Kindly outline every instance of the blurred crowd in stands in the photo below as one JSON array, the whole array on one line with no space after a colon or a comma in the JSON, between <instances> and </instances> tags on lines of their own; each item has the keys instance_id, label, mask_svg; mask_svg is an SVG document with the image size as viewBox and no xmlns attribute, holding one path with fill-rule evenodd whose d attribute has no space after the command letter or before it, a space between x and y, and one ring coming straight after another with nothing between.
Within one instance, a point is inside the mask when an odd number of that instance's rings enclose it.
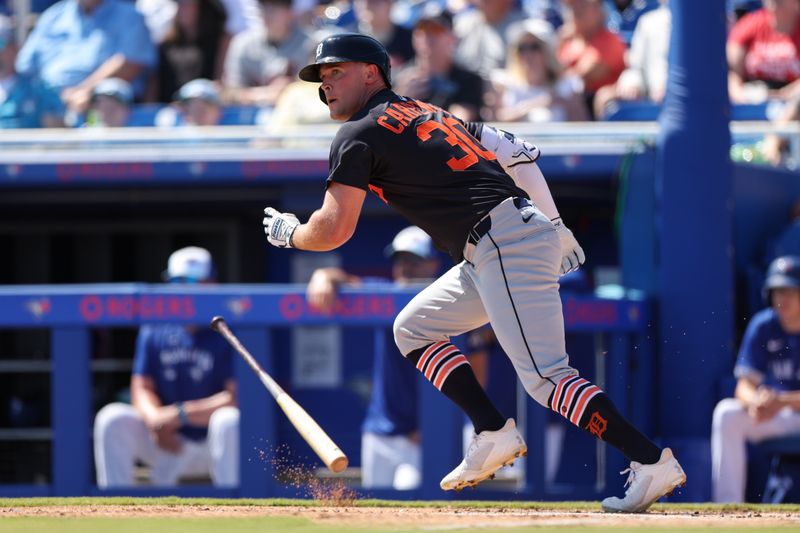
<instances>
[{"instance_id":1,"label":"blurred crowd in stands","mask_svg":"<svg viewBox=\"0 0 800 533\"><path fill-rule=\"evenodd\" d=\"M297 81L297 71L311 60L317 43L332 32L357 31L372 35L384 43L391 55L395 91L432 102L467 120L542 122L611 118L626 101L659 105L665 94L671 16L667 0L58 0L33 0L30 13L15 12L10 0L0 2L0 62L0 127L162 126L236 124L263 124L275 128L328 121L327 111L317 97L314 85ZM727 0L730 31L726 48L730 71L730 97L733 104L762 104L773 98L785 103L782 120L795 120L800 89L800 0ZM780 158L780 142L772 142L770 158Z\"/></svg>"}]
</instances>

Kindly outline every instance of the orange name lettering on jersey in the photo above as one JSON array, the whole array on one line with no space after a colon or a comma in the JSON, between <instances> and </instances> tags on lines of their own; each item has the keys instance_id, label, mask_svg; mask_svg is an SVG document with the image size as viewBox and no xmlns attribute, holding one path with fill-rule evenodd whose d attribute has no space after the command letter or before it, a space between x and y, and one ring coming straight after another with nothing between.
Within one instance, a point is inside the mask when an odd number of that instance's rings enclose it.
<instances>
[{"instance_id":1,"label":"orange name lettering on jersey","mask_svg":"<svg viewBox=\"0 0 800 533\"><path fill-rule=\"evenodd\" d=\"M396 134L402 133L412 120L426 113L435 112L437 108L417 101L407 101L389 104L386 110L377 120L378 124Z\"/></svg>"},{"instance_id":2,"label":"orange name lettering on jersey","mask_svg":"<svg viewBox=\"0 0 800 533\"><path fill-rule=\"evenodd\" d=\"M416 126L417 137L424 142L430 140L435 133L454 148L455 155L448 160L447 164L452 170L462 171L473 166L481 159L492 161L496 159L495 153L484 148L465 128L463 124L449 113L434 105L416 100L407 99L402 101L389 104L383 114L378 118L377 123L381 126L398 135L404 132L407 126L415 119L424 115L429 115L428 120L424 120Z\"/></svg>"}]
</instances>

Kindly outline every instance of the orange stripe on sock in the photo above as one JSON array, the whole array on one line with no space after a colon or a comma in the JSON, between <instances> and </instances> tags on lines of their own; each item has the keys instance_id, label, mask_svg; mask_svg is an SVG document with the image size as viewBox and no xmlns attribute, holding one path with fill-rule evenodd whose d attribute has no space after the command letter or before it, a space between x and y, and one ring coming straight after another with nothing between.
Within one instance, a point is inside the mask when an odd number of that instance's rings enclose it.
<instances>
[{"instance_id":1,"label":"orange stripe on sock","mask_svg":"<svg viewBox=\"0 0 800 533\"><path fill-rule=\"evenodd\" d=\"M429 381L433 381L434 372L436 368L442 361L450 356L455 353L459 353L457 348L451 344L445 348L435 355L431 360L425 373L425 376Z\"/></svg>"},{"instance_id":2,"label":"orange stripe on sock","mask_svg":"<svg viewBox=\"0 0 800 533\"><path fill-rule=\"evenodd\" d=\"M565 398L562 404L559 412L562 416L566 416L573 401L575 395L577 391L583 384L588 383L585 379L579 378L567 387L564 393Z\"/></svg>"},{"instance_id":3,"label":"orange stripe on sock","mask_svg":"<svg viewBox=\"0 0 800 533\"><path fill-rule=\"evenodd\" d=\"M553 400L551 405L551 409L558 412L558 407L560 398L563 391L564 384L577 376L569 376L562 379L558 384L556 388L555 392L553 396Z\"/></svg>"},{"instance_id":4,"label":"orange stripe on sock","mask_svg":"<svg viewBox=\"0 0 800 533\"><path fill-rule=\"evenodd\" d=\"M418 361L416 366L418 370L422 371L425 365L425 363L431 355L433 353L446 342L440 341L430 345L423 353Z\"/></svg>"},{"instance_id":5,"label":"orange stripe on sock","mask_svg":"<svg viewBox=\"0 0 800 533\"><path fill-rule=\"evenodd\" d=\"M456 368L464 364L469 364L467 360L463 355L460 354L449 361L445 365L440 371L434 383L433 383L436 388L440 390L450 373Z\"/></svg>"},{"instance_id":6,"label":"orange stripe on sock","mask_svg":"<svg viewBox=\"0 0 800 533\"><path fill-rule=\"evenodd\" d=\"M595 385L590 386L581 395L577 406L570 420L574 425L578 426L582 417L584 411L588 403L593 397L602 392L600 388Z\"/></svg>"}]
</instances>

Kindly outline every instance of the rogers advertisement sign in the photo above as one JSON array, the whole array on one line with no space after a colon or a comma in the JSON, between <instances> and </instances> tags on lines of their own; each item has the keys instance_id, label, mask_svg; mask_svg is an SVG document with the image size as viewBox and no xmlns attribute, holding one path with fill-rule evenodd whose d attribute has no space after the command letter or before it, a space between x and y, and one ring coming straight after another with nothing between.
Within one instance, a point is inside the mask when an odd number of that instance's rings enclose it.
<instances>
[{"instance_id":1,"label":"rogers advertisement sign","mask_svg":"<svg viewBox=\"0 0 800 533\"><path fill-rule=\"evenodd\" d=\"M193 298L188 296L108 296L86 295L79 301L79 311L84 320L88 322L95 322L106 319L132 319L136 318L149 319L190 319L196 317L196 307Z\"/></svg>"},{"instance_id":2,"label":"rogers advertisement sign","mask_svg":"<svg viewBox=\"0 0 800 533\"><path fill-rule=\"evenodd\" d=\"M362 317L393 317L396 312L393 297L360 295L356 296L345 296L338 298L331 313L327 315L318 309L309 305L304 296L291 294L279 299L279 312L286 320L296 320L304 316L319 316Z\"/></svg>"}]
</instances>

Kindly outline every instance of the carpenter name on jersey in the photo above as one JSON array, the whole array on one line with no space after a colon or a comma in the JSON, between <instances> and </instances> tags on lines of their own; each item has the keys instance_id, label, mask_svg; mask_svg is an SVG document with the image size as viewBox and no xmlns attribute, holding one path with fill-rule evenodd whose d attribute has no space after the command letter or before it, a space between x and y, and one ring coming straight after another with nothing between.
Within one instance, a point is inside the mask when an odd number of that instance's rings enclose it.
<instances>
[{"instance_id":1,"label":"carpenter name on jersey","mask_svg":"<svg viewBox=\"0 0 800 533\"><path fill-rule=\"evenodd\" d=\"M371 191L431 236L436 246L450 254L456 262L461 261L469 230L494 207L507 198L514 196L528 197L526 193L518 188L496 160L495 154L483 147L467 129L467 125L449 113L433 105L399 96L386 88L373 96L365 106L340 128L331 146L329 183L335 182Z\"/></svg>"}]
</instances>

